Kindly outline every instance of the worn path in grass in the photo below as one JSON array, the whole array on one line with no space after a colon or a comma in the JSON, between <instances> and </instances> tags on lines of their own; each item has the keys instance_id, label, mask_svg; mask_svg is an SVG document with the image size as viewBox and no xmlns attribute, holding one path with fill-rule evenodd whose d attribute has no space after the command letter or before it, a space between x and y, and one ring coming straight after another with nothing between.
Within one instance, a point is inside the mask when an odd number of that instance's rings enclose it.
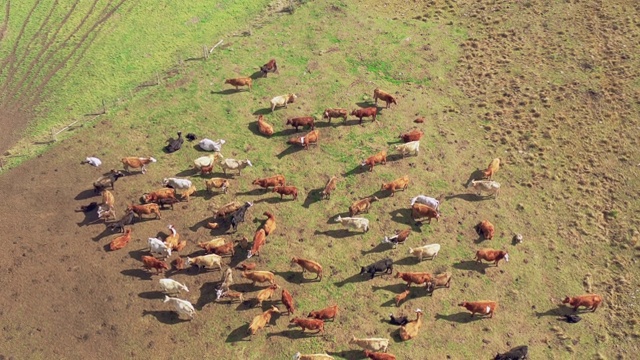
<instances>
[{"instance_id":1,"label":"worn path in grass","mask_svg":"<svg viewBox=\"0 0 640 360\"><path fill-rule=\"evenodd\" d=\"M8 237L0 259L8 274L0 279L3 332L0 347L6 356L37 358L175 357L264 358L266 352L282 360L297 352L329 352L338 358L359 359L362 353L346 343L351 335L396 338L395 328L383 322L389 312L410 314L418 307L425 311L425 323L419 337L403 344L393 341L389 351L401 358L484 358L517 345L528 344L533 358L623 358L637 352L638 310L634 305L638 286L638 202L636 128L633 78L615 76L638 68L633 57L610 58L633 45L634 21L621 14L637 10L629 6L553 3L564 11L535 2L454 3L436 1L419 10L400 2L386 8L317 0L222 49L219 62L196 65L161 88L142 93L143 99L126 106L79 135L0 177L0 232ZM288 316L277 317L249 342L244 336L247 323L262 310L247 304L212 302L221 273L169 272L170 277L187 283L191 291L181 296L196 305L196 319L183 322L162 303L156 277L140 270L140 257L146 254L146 237L166 235L169 222L190 243L182 255L197 253L196 243L217 235L203 226L214 208L234 199L256 203L233 238L252 237L268 209L278 218L278 228L256 261L261 269L275 271L277 282L293 294L300 315L336 302L342 307L338 320L327 323L325 336L305 335L287 326ZM193 159L203 154L188 143L176 154L163 154L160 147L178 130L228 140L222 151L226 157L251 159L255 166L234 177L229 195L198 194L191 201L162 212L163 220L146 220L133 226L133 240L123 251L105 252L105 246L116 236L72 209L98 199L91 194L90 183L124 156L153 154L159 160L146 175L130 175L118 181L115 191L118 212L145 192L159 187L162 177L175 174L191 177L200 189L202 180L188 169ZM284 141L295 132L283 124L288 117L320 113L325 107L367 105L375 85L398 95L399 105L382 111L378 123L320 122L321 144L307 151L288 148ZM398 310L391 301L405 286L388 276L367 280L356 275L360 266L390 255L399 271L451 271L454 275L451 289L442 289L429 296L416 287ZM358 169L361 159L395 143L397 134L412 127L415 116L426 117L420 156L403 159L395 156L371 173ZM497 155L504 162L495 179L504 185L498 199L482 199L468 193L462 184ZM582 313L583 321L573 326L556 320L565 311L556 306L563 296L593 291L604 295L605 303L594 313ZM346 213L350 202L373 193L381 198L366 216L373 225L368 234L347 233L331 220ZM445 195L442 220L418 227L409 222L408 200L417 194ZM254 73L256 56L279 59L281 74L257 80L251 93L222 86L223 78ZM300 190L299 201L283 200L250 185L251 179L281 173ZM473 320L456 304L461 300L497 299L500 304L494 319ZM512 261L497 268L471 262L475 249L484 246L509 249ZM326 269L322 283L288 264L292 255L318 260ZM408 255L406 247L437 242L443 246L436 260L419 263ZM379 244L383 236L408 226L414 230L406 245L394 250ZM380 184L406 174L413 180L408 190L391 197L379 192ZM265 111L270 97L292 91L301 95L287 110ZM479 240L472 226L487 218L498 228L493 241ZM263 113L276 132L269 140L256 134L255 114ZM319 192L330 175L342 177L330 201L320 201ZM259 289L235 275L235 289L254 299ZM99 169L78 165L87 153L99 155L106 163ZM514 245L510 239L515 232L524 234L524 244ZM246 254L241 250L225 264L237 264ZM588 57L579 53L586 43L594 44ZM570 34L563 17L574 19ZM593 35L585 28L608 29Z\"/></svg>"}]
</instances>

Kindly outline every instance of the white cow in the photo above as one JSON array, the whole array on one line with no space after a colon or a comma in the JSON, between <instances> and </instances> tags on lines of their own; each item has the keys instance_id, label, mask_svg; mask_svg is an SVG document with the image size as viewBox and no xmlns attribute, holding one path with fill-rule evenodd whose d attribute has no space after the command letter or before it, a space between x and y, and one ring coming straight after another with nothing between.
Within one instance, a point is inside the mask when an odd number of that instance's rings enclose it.
<instances>
[{"instance_id":1,"label":"white cow","mask_svg":"<svg viewBox=\"0 0 640 360\"><path fill-rule=\"evenodd\" d=\"M194 160L194 162L196 169L199 169L206 166L210 166L215 163L218 159L220 159L224 158L222 154L218 152L214 152L216 153L200 157Z\"/></svg>"},{"instance_id":2,"label":"white cow","mask_svg":"<svg viewBox=\"0 0 640 360\"><path fill-rule=\"evenodd\" d=\"M286 108L288 103L293 103L297 97L295 94L291 93L291 94L282 95L278 96L275 97L270 100L271 108L272 112L274 110L276 106L283 106Z\"/></svg>"},{"instance_id":3,"label":"white cow","mask_svg":"<svg viewBox=\"0 0 640 360\"><path fill-rule=\"evenodd\" d=\"M413 153L417 156L419 152L419 141L414 141L398 145L394 145L394 147L398 152L402 154L402 157L409 154Z\"/></svg>"},{"instance_id":4,"label":"white cow","mask_svg":"<svg viewBox=\"0 0 640 360\"><path fill-rule=\"evenodd\" d=\"M168 294L173 294L177 293L182 290L182 291L189 292L188 288L184 285L174 280L164 278L166 279L160 279L159 281L162 291Z\"/></svg>"},{"instance_id":5,"label":"white cow","mask_svg":"<svg viewBox=\"0 0 640 360\"><path fill-rule=\"evenodd\" d=\"M171 256L171 251L172 251L171 247L169 247L161 240L157 238L150 237L148 240L149 247L152 254L159 254L163 257L165 258Z\"/></svg>"},{"instance_id":6,"label":"white cow","mask_svg":"<svg viewBox=\"0 0 640 360\"><path fill-rule=\"evenodd\" d=\"M248 159L244 160L239 160L227 158L220 161L220 165L222 168L225 175L227 170L238 170L240 176L240 174L242 169L243 169L248 166L252 166L252 164Z\"/></svg>"},{"instance_id":7,"label":"white cow","mask_svg":"<svg viewBox=\"0 0 640 360\"><path fill-rule=\"evenodd\" d=\"M440 202L434 198L423 195L419 195L411 199L411 201L410 205L413 206L416 202L424 204L436 210L440 210L439 209Z\"/></svg>"},{"instance_id":8,"label":"white cow","mask_svg":"<svg viewBox=\"0 0 640 360\"><path fill-rule=\"evenodd\" d=\"M86 159L80 163L83 164L87 164L91 165L95 167L99 167L102 163L102 162L99 158L95 157L86 157Z\"/></svg>"},{"instance_id":9,"label":"white cow","mask_svg":"<svg viewBox=\"0 0 640 360\"><path fill-rule=\"evenodd\" d=\"M335 358L331 356L325 353L326 354L302 354L298 352L293 356L293 360L332 360Z\"/></svg>"},{"instance_id":10,"label":"white cow","mask_svg":"<svg viewBox=\"0 0 640 360\"><path fill-rule=\"evenodd\" d=\"M192 184L191 180L180 178L164 178L162 184L166 187L170 187L176 189L185 190L191 188Z\"/></svg>"},{"instance_id":11,"label":"white cow","mask_svg":"<svg viewBox=\"0 0 640 360\"><path fill-rule=\"evenodd\" d=\"M422 261L423 257L427 257L433 260L437 255L441 247L440 244L430 244L415 248L409 248L409 253L417 257L418 257L419 261Z\"/></svg>"},{"instance_id":12,"label":"white cow","mask_svg":"<svg viewBox=\"0 0 640 360\"><path fill-rule=\"evenodd\" d=\"M177 298L171 297L165 295L164 303L170 302L175 306L176 312L180 315L184 314L189 316L190 318L194 318L195 310L192 304L188 301Z\"/></svg>"},{"instance_id":13,"label":"white cow","mask_svg":"<svg viewBox=\"0 0 640 360\"><path fill-rule=\"evenodd\" d=\"M339 215L335 220L335 221L340 223L348 229L352 228L360 230L364 230L366 233L369 229L369 220L365 218L353 217L347 217L343 218Z\"/></svg>"},{"instance_id":14,"label":"white cow","mask_svg":"<svg viewBox=\"0 0 640 360\"><path fill-rule=\"evenodd\" d=\"M490 180L473 180L469 183L468 187L472 187L478 196L483 192L487 192L491 195L497 197L501 186L498 182Z\"/></svg>"},{"instance_id":15,"label":"white cow","mask_svg":"<svg viewBox=\"0 0 640 360\"><path fill-rule=\"evenodd\" d=\"M361 347L361 348L375 352L379 351L386 352L388 348L389 344L389 339L385 338L369 338L359 339L352 335L352 339L349 342L349 344L355 344Z\"/></svg>"},{"instance_id":16,"label":"white cow","mask_svg":"<svg viewBox=\"0 0 640 360\"><path fill-rule=\"evenodd\" d=\"M223 259L219 255L215 254L207 254L209 255L198 256L193 258L187 257L186 265L189 266L193 265L197 265L199 269L202 268L206 268L213 269L214 265L218 267L222 272L221 260Z\"/></svg>"},{"instance_id":17,"label":"white cow","mask_svg":"<svg viewBox=\"0 0 640 360\"><path fill-rule=\"evenodd\" d=\"M202 150L220 152L221 150L222 145L226 143L226 141L222 139L217 140L219 141L214 141L210 139L206 138L199 142L199 146Z\"/></svg>"}]
</instances>

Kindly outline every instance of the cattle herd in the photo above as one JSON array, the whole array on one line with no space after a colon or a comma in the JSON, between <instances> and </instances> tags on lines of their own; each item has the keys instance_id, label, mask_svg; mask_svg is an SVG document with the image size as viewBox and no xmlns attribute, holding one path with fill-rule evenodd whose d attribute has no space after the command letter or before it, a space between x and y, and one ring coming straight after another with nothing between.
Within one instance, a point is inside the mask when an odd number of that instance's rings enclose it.
<instances>
[{"instance_id":1,"label":"cattle herd","mask_svg":"<svg viewBox=\"0 0 640 360\"><path fill-rule=\"evenodd\" d=\"M197 245L207 254L191 257L177 256L172 263L177 272L196 265L198 271L216 269L223 273L223 279L216 291L216 301L223 299L245 301L245 294L231 289L233 282L233 269L224 265L223 257L234 256L237 247L246 252L246 260L235 268L241 270L240 276L251 281L253 285L266 283L267 287L258 292L254 302L258 306L275 295L277 290L281 290L281 300L289 315L295 315L295 301L287 290L276 283L275 275L269 271L256 269L257 264L247 261L258 255L276 228L276 217L268 211L263 214L267 218L255 233L252 243L246 238L229 242L222 236ZM161 219L161 210L181 201L189 201L189 196L195 194L196 188L191 180L183 178L164 178L162 182L165 187L142 195L141 204L128 205L124 215L117 219L113 192L118 179L125 175L122 171L113 170L93 182L94 191L102 195L102 202L82 206L78 211L90 212L97 211L98 217L113 229L124 233L111 241L109 248L114 251L124 248L131 239L132 225L137 217L150 216ZM202 149L214 153L194 160L194 168L203 175L211 173L216 164L223 170L226 178L209 178L202 183L209 193L218 189L224 193L233 187L233 182L227 178L227 171L238 171L238 180L242 169L252 165L251 161L225 158L220 151L225 141L204 139L199 143ZM142 266L159 274L169 269L168 259L174 254L183 251L187 245L173 226L169 225L170 234L164 240L152 237L148 238L149 254L142 257ZM450 288L453 275L449 272L434 274L426 272L396 272L394 278L407 282L407 289L394 298L397 306L411 293L411 284L422 285L430 293L439 288ZM215 210L213 218L206 222L208 228L235 232L254 203L233 201ZM372 196L355 201L349 208L349 217L338 216L333 220L347 229L366 232L370 229L369 219L355 216L368 212L374 202L381 201L377 196ZM189 291L185 285L173 280L164 278L159 280L159 289L166 294L164 302L169 303L178 314L193 318L197 312L189 301L169 296ZM441 216L440 208L443 197L435 198L419 194L410 202L411 216L419 227L421 219L439 220ZM306 317L294 317L290 323L303 329L324 333L324 321L335 319L339 312L339 305L335 304L324 309L313 311ZM471 180L468 185L479 196L484 192L497 198L501 185L493 179L500 167L500 158L494 158L480 178ZM361 347L368 358L381 360L396 359L394 355L388 354L389 338L357 338L353 336L349 343ZM292 137L287 143L308 149L311 143L317 146L320 137L313 116L287 119L287 124L295 128L308 127L311 131L303 136ZM285 176L278 174L255 180L251 184L297 200L298 188L287 183ZM401 326L399 332L401 340L409 340L419 335L424 312L417 308L415 319L391 315L390 323ZM361 125L363 118L370 117L375 122L379 107L374 106L349 112L345 109L326 109L322 114L324 119L342 118L345 122L349 114L358 118ZM403 144L393 146L401 156L418 156L422 131L415 130L399 136ZM498 307L498 302L494 300L461 301L458 305L467 309L471 316L478 315L493 317ZM582 306L594 312L603 299L593 294L564 298L563 304L568 304L576 310ZM372 279L379 273L393 274L393 259L386 258L362 267L359 273ZM157 162L154 157L122 157L123 171L127 173L137 169L145 175L148 165ZM251 320L246 333L254 335L269 323L273 314L282 312L276 305L271 307ZM421 260L436 258L441 248L440 244L424 244L408 248L408 253ZM510 261L507 250L477 249L475 260L492 262L497 267L501 260ZM295 257L290 262L300 266L303 272L314 273L316 281L323 281L323 266L314 260ZM396 191L406 191L411 179L406 175L380 187L392 197ZM407 228L385 237L381 242L392 244L394 248L407 242L412 230ZM371 172L377 164L386 165L388 153L384 150L364 160L360 165ZM527 346L519 346L506 353L496 355L495 359L525 359L528 352ZM474 229L486 240L492 239L495 231L494 225L483 219ZM399 104L394 96L376 88L373 96L376 106L379 99L384 101L387 108ZM273 98L270 102L272 111L295 101L297 94L287 94ZM332 175L322 192L322 199L329 199L338 186L339 178ZM165 149L168 153L179 151L183 142L182 133L178 131L176 139L168 139ZM258 131L267 137L273 135L273 127L260 115L257 121ZM259 68L264 78L270 73L280 73L274 59ZM224 81L235 87L252 86L252 78L235 78ZM293 359L334 359L326 354L302 354L297 352ZM88 156L82 163L101 167L102 160ZM188 139L195 140L195 135L189 134Z\"/></svg>"}]
</instances>

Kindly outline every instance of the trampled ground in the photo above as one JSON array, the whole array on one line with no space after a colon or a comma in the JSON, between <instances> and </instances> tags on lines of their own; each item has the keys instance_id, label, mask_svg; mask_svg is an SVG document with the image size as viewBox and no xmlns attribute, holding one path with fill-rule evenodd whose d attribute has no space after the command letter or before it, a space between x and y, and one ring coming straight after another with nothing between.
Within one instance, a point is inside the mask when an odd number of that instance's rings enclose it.
<instances>
[{"instance_id":1,"label":"trampled ground","mask_svg":"<svg viewBox=\"0 0 640 360\"><path fill-rule=\"evenodd\" d=\"M343 359L363 359L362 351L347 343L350 337L391 337L390 352L402 359L484 359L523 343L529 345L531 359L633 358L638 351L638 154L638 108L637 59L638 9L636 3L565 2L558 1L430 2L425 5L393 2L365 5L329 0L306 3L290 15L279 15L247 36L232 37L212 61L191 64L185 72L150 90L42 155L0 175L0 231L5 245L0 259L5 275L0 280L1 355L18 358L176 358L265 359L289 359L297 350L305 353L326 352ZM282 316L250 340L244 336L248 322L262 310L247 304L213 302L221 272L171 271L166 275L187 284L191 292L180 295L193 303L198 311L193 321L181 321L161 300L156 277L140 268L148 237L166 234L169 223L190 243L180 256L198 253L196 243L218 235L203 226L215 208L234 199L255 202L242 226L228 239L251 238L269 210L278 218L278 229L256 261L261 269L275 271L278 283L293 294L300 314L336 303L342 308L337 321L327 323L325 336L306 335L286 325L290 317ZM162 212L163 220L146 220L132 226L134 240L124 249L112 253L104 249L116 235L73 209L99 199L92 194L91 182L126 156L151 154L158 159L146 175L130 175L116 182L117 213L145 192L158 188L163 177L174 175L190 177L201 190L202 182L188 167L201 154L190 142L174 155L161 152L165 140L179 130L226 141L224 156L251 160L254 166L233 177L229 194L212 196L200 191L191 201ZM382 110L378 122L318 121L320 144L307 151L288 147L285 141L296 132L283 124L288 116L320 115L323 108L367 105L376 86L398 95L398 106ZM405 286L388 275L369 281L356 275L361 267L389 255L398 271L452 271L452 289L437 290L431 297L418 287L399 309L391 301ZM397 135L415 126L425 130L419 157L392 157L388 164L366 173L358 165L363 158L395 144ZM374 193L381 198L366 215L373 227L367 234L347 233L331 219L345 214L351 201ZM565 311L557 306L563 296L595 292L605 297L603 306L574 325L556 320ZM463 185L495 156L504 162L496 177L503 187L498 199L479 199ZM441 221L416 227L410 220L409 199L419 193L444 197ZM282 200L251 185L252 179L281 173L301 191L298 201ZM253 92L235 91L221 84L225 78L250 75L271 56L279 60L281 74L255 80ZM396 328L383 321L391 313L411 315L417 307L426 313L419 337L399 343ZM512 261L497 268L471 262L479 247L507 248ZM473 319L457 302L483 299L500 302L494 319ZM318 260L325 268L325 278L318 283L288 264L293 255ZM407 254L409 247L435 242L443 245L437 260L419 263ZM408 190L391 197L379 191L380 184L406 174L412 179ZM409 226L413 231L406 245L393 250L379 242L384 236ZM269 98L289 92L301 95L296 103L270 114ZM490 241L479 240L472 227L485 218L496 224L496 237ZM331 200L320 200L319 192L331 174L342 178ZM277 132L269 139L258 134L254 121L261 113ZM234 289L253 299L261 287L253 287L236 273ZM98 169L78 164L87 155L98 155L106 164ZM225 264L235 265L246 256L240 251ZM512 244L514 233L524 234L523 244ZM420 115L427 119L423 125L411 122Z\"/></svg>"}]
</instances>

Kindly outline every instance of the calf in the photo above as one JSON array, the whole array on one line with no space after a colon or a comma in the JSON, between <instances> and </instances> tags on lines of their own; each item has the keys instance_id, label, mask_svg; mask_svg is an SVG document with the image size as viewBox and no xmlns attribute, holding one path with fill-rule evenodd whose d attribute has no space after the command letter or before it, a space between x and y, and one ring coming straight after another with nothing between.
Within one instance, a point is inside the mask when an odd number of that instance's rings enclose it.
<instances>
[{"instance_id":1,"label":"calf","mask_svg":"<svg viewBox=\"0 0 640 360\"><path fill-rule=\"evenodd\" d=\"M503 354L499 354L499 353L495 356L494 360L523 360L527 359L528 353L528 346L524 345L522 345L514 348Z\"/></svg>"},{"instance_id":2,"label":"calf","mask_svg":"<svg viewBox=\"0 0 640 360\"><path fill-rule=\"evenodd\" d=\"M294 186L275 186L272 191L277 193L281 195L282 200L284 195L289 195L293 196L293 200L297 200L298 195L298 191L296 187Z\"/></svg>"},{"instance_id":3,"label":"calf","mask_svg":"<svg viewBox=\"0 0 640 360\"><path fill-rule=\"evenodd\" d=\"M235 252L234 251L234 244L233 242L229 242L225 244L209 248L210 252L220 256L233 256Z\"/></svg>"},{"instance_id":4,"label":"calf","mask_svg":"<svg viewBox=\"0 0 640 360\"><path fill-rule=\"evenodd\" d=\"M286 125L290 125L294 127L297 131L299 131L299 127L303 126L301 127L308 126L312 131L315 127L315 122L314 124L315 119L312 117L298 117L294 118L291 118L287 119Z\"/></svg>"},{"instance_id":5,"label":"calf","mask_svg":"<svg viewBox=\"0 0 640 360\"><path fill-rule=\"evenodd\" d=\"M250 91L251 91L252 85L252 78L248 77L241 77L243 78L238 78L226 79L224 83L225 84L229 84L233 86L237 89L238 91L240 86L248 86L249 90Z\"/></svg>"},{"instance_id":6,"label":"calf","mask_svg":"<svg viewBox=\"0 0 640 360\"><path fill-rule=\"evenodd\" d=\"M361 166L368 166L370 173L372 170L374 165L378 164L376 163L380 163L383 165L387 164L386 163L386 158L387 154L386 150L384 150L374 155L369 157L361 163Z\"/></svg>"},{"instance_id":7,"label":"calf","mask_svg":"<svg viewBox=\"0 0 640 360\"><path fill-rule=\"evenodd\" d=\"M406 299L410 292L411 291L407 289L401 293L395 296L395 302L397 307L399 307L400 303Z\"/></svg>"},{"instance_id":8,"label":"calf","mask_svg":"<svg viewBox=\"0 0 640 360\"><path fill-rule=\"evenodd\" d=\"M437 210L432 208L427 205L415 202L412 206L412 218L417 222L418 220L426 217L431 224L431 220L434 218L439 222L440 214Z\"/></svg>"},{"instance_id":9,"label":"calf","mask_svg":"<svg viewBox=\"0 0 640 360\"><path fill-rule=\"evenodd\" d=\"M156 202L161 199L165 199L170 198L178 200L175 198L176 190L171 188L163 188L150 193L147 193L143 195L143 199L145 203L152 203Z\"/></svg>"},{"instance_id":10,"label":"calf","mask_svg":"<svg viewBox=\"0 0 640 360\"><path fill-rule=\"evenodd\" d=\"M254 317L248 329L248 334L254 335L259 330L263 328L269 323L273 313L280 313L279 309L273 305L270 309Z\"/></svg>"},{"instance_id":11,"label":"calf","mask_svg":"<svg viewBox=\"0 0 640 360\"><path fill-rule=\"evenodd\" d=\"M260 72L262 73L263 77L267 77L267 74L270 72L279 74L278 69L278 67L275 59L270 59L267 63L262 66L260 66Z\"/></svg>"},{"instance_id":12,"label":"calf","mask_svg":"<svg viewBox=\"0 0 640 360\"><path fill-rule=\"evenodd\" d=\"M336 176L332 176L327 183L323 191L322 192L322 198L325 199L329 199L332 192L336 189L336 185L338 181L338 179Z\"/></svg>"},{"instance_id":13,"label":"calf","mask_svg":"<svg viewBox=\"0 0 640 360\"><path fill-rule=\"evenodd\" d=\"M488 179L491 180L493 175L499 170L500 166L500 158L494 158L490 163L485 171L483 171L483 176Z\"/></svg>"},{"instance_id":14,"label":"calf","mask_svg":"<svg viewBox=\"0 0 640 360\"><path fill-rule=\"evenodd\" d=\"M378 98L386 102L386 108L390 108L390 107L392 103L397 105L397 101L395 97L394 97L390 94L385 92L378 88L377 87L374 91L374 95L373 95L376 106L378 102Z\"/></svg>"},{"instance_id":15,"label":"calf","mask_svg":"<svg viewBox=\"0 0 640 360\"><path fill-rule=\"evenodd\" d=\"M379 200L376 196L371 196L369 197L355 201L349 208L349 213L351 217L358 214L363 213L368 213L372 203Z\"/></svg>"},{"instance_id":16,"label":"calf","mask_svg":"<svg viewBox=\"0 0 640 360\"><path fill-rule=\"evenodd\" d=\"M244 298L243 293L237 291L231 290L216 289L216 300L219 300L223 298L229 298L229 302L233 301L234 299L238 299L241 303L244 302Z\"/></svg>"},{"instance_id":17,"label":"calf","mask_svg":"<svg viewBox=\"0 0 640 360\"><path fill-rule=\"evenodd\" d=\"M485 261L494 262L497 268L499 261L503 259L507 262L509 261L509 256L507 252L508 251L490 249L486 248L487 249L481 249L476 252L475 260L478 262L482 262L482 260L487 260Z\"/></svg>"},{"instance_id":18,"label":"calf","mask_svg":"<svg viewBox=\"0 0 640 360\"><path fill-rule=\"evenodd\" d=\"M306 316L309 317L314 318L320 320L327 320L329 319L334 320L338 313L339 309L338 310L338 305L334 305L317 311L312 311Z\"/></svg>"},{"instance_id":19,"label":"calf","mask_svg":"<svg viewBox=\"0 0 640 360\"><path fill-rule=\"evenodd\" d=\"M285 177L279 174L277 175L261 179L257 179L252 182L252 185L257 185L268 190L269 187L282 186L284 186L286 181Z\"/></svg>"},{"instance_id":20,"label":"calf","mask_svg":"<svg viewBox=\"0 0 640 360\"><path fill-rule=\"evenodd\" d=\"M334 118L343 118L343 122L347 120L348 112L346 109L338 108L327 108L323 113L323 119L328 119L328 122L331 123L331 119Z\"/></svg>"},{"instance_id":21,"label":"calf","mask_svg":"<svg viewBox=\"0 0 640 360\"><path fill-rule=\"evenodd\" d=\"M389 258L385 258L365 267L361 267L360 274L370 274L372 280L377 272L388 273L392 273L393 269L393 261Z\"/></svg>"},{"instance_id":22,"label":"calf","mask_svg":"<svg viewBox=\"0 0 640 360\"><path fill-rule=\"evenodd\" d=\"M93 182L94 192L99 194L103 190L109 187L114 191L114 184L119 178L125 176L122 172L112 169L108 174L100 177L95 181Z\"/></svg>"},{"instance_id":23,"label":"calf","mask_svg":"<svg viewBox=\"0 0 640 360\"><path fill-rule=\"evenodd\" d=\"M349 344L355 344L359 346L364 349L372 351L379 351L386 352L388 348L389 344L389 339L385 338L369 338L359 339L352 335L352 339L349 342Z\"/></svg>"},{"instance_id":24,"label":"calf","mask_svg":"<svg viewBox=\"0 0 640 360\"><path fill-rule=\"evenodd\" d=\"M312 330L318 330L319 333L324 333L324 322L321 320L313 319L295 318L290 320L290 323L301 327L303 332L307 329Z\"/></svg>"},{"instance_id":25,"label":"calf","mask_svg":"<svg viewBox=\"0 0 640 360\"><path fill-rule=\"evenodd\" d=\"M258 129L260 133L267 136L270 136L274 134L273 126L265 121L263 115L259 115L257 122L258 122Z\"/></svg>"},{"instance_id":26,"label":"calf","mask_svg":"<svg viewBox=\"0 0 640 360\"><path fill-rule=\"evenodd\" d=\"M408 175L406 175L401 178L399 178L389 183L383 183L381 187L381 190L390 190L391 192L391 197L393 197L394 196L396 191L401 189L403 191L407 189L409 183L409 179Z\"/></svg>"},{"instance_id":27,"label":"calf","mask_svg":"<svg viewBox=\"0 0 640 360\"><path fill-rule=\"evenodd\" d=\"M476 224L475 229L478 235L482 236L483 238L487 240L491 240L493 238L495 230L493 224L486 220L484 220L477 225Z\"/></svg>"},{"instance_id":28,"label":"calf","mask_svg":"<svg viewBox=\"0 0 640 360\"><path fill-rule=\"evenodd\" d=\"M497 302L493 301L478 301L474 302L462 302L457 305L464 307L471 312L472 317L477 313L485 315L489 315L490 318L492 318L496 308L497 308Z\"/></svg>"},{"instance_id":29,"label":"calf","mask_svg":"<svg viewBox=\"0 0 640 360\"><path fill-rule=\"evenodd\" d=\"M409 288L413 282L418 285L427 284L432 278L431 274L426 272L397 272L395 278L400 278L407 282L407 288Z\"/></svg>"},{"instance_id":30,"label":"calf","mask_svg":"<svg viewBox=\"0 0 640 360\"><path fill-rule=\"evenodd\" d=\"M285 289L283 287L282 291L281 300L282 302L285 306L287 310L287 315L289 315L293 314L295 310L294 301L291 294Z\"/></svg>"},{"instance_id":31,"label":"calf","mask_svg":"<svg viewBox=\"0 0 640 360\"><path fill-rule=\"evenodd\" d=\"M432 292L434 291L436 287L444 287L449 288L450 286L451 279L452 275L450 272L443 272L445 273L436 274L432 279L428 281L426 286L428 292Z\"/></svg>"},{"instance_id":32,"label":"calf","mask_svg":"<svg viewBox=\"0 0 640 360\"><path fill-rule=\"evenodd\" d=\"M393 244L393 249L394 247L395 249L398 244L404 244L406 240L411 233L411 228L400 231L401 230L396 230L394 235L390 237L385 236L384 241L383 239L382 243L389 243Z\"/></svg>"},{"instance_id":33,"label":"calf","mask_svg":"<svg viewBox=\"0 0 640 360\"><path fill-rule=\"evenodd\" d=\"M421 130L415 129L407 133L399 135L398 138L399 138L405 143L416 141L419 141L424 134Z\"/></svg>"},{"instance_id":34,"label":"calf","mask_svg":"<svg viewBox=\"0 0 640 360\"><path fill-rule=\"evenodd\" d=\"M359 120L359 124L363 125L362 124L363 118L366 117L372 117L372 120L375 121L377 116L377 107L367 107L369 108L365 108L354 110L353 109L350 115L357 117Z\"/></svg>"},{"instance_id":35,"label":"calf","mask_svg":"<svg viewBox=\"0 0 640 360\"><path fill-rule=\"evenodd\" d=\"M593 312L598 308L602 301L602 297L596 294L588 294L584 295L571 297L566 296L562 303L563 304L568 304L574 308L574 311L577 311L580 306L585 307Z\"/></svg>"},{"instance_id":36,"label":"calf","mask_svg":"<svg viewBox=\"0 0 640 360\"><path fill-rule=\"evenodd\" d=\"M144 256L142 257L143 267L144 267L150 270L151 269L155 269L157 274L164 271L169 269L167 264L164 262L155 258L152 256Z\"/></svg>"}]
</instances>

